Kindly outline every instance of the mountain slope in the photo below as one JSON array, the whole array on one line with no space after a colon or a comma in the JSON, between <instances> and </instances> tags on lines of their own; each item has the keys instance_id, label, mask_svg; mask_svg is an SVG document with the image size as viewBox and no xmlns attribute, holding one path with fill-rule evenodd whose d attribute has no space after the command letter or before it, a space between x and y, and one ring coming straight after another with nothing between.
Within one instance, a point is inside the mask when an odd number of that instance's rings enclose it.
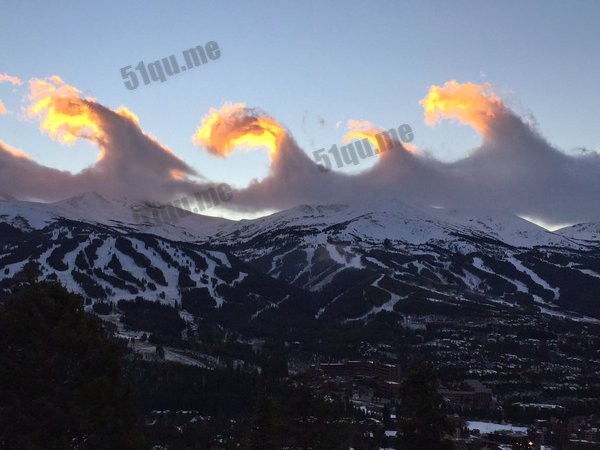
<instances>
[{"instance_id":1,"label":"mountain slope","mask_svg":"<svg viewBox=\"0 0 600 450\"><path fill-rule=\"evenodd\" d=\"M108 199L96 193L91 192L53 203L44 203L19 201L12 198L0 198L0 220L25 230L40 229L61 218L87 223L108 225L117 229L142 231L172 239L191 241L212 235L230 221L226 219L212 217L189 213L169 205L152 202L141 202L124 199Z\"/></svg>"},{"instance_id":2,"label":"mountain slope","mask_svg":"<svg viewBox=\"0 0 600 450\"><path fill-rule=\"evenodd\" d=\"M589 241L600 241L600 223L583 223L571 226L565 227L554 232L560 235L572 239L584 240Z\"/></svg>"},{"instance_id":3,"label":"mountain slope","mask_svg":"<svg viewBox=\"0 0 600 450\"><path fill-rule=\"evenodd\" d=\"M560 233L553 233L515 216L417 208L394 201L357 205L305 205L258 219L236 222L193 215L182 217L174 223L154 224L151 217L133 218L136 205L123 200L109 200L96 194L86 194L60 202L49 204L0 200L0 287L5 293L15 278L23 278L26 263L36 263L43 278L56 279L95 302L143 299L180 306L198 316L233 322L239 327L264 321L276 322L322 320L348 321L369 320L379 314L492 314L502 308L557 314L571 311L600 318L600 256L598 245Z\"/></svg>"},{"instance_id":4,"label":"mountain slope","mask_svg":"<svg viewBox=\"0 0 600 450\"><path fill-rule=\"evenodd\" d=\"M27 278L32 268L38 273L38 279L58 280L71 291L82 294L90 307L97 303L143 300L154 301L181 308L184 319L194 322L193 316L217 320L221 323L242 328L252 326L252 321L259 323L264 319L269 321L270 309L275 305L282 309L301 304L302 291L265 275L231 255L195 244L168 240L155 235L136 232L123 232L107 226L90 224L64 219L58 219L41 229L25 231L6 223L0 223L1 240L0 247L0 297L6 296L15 284ZM286 320L280 320L280 326L286 326Z\"/></svg>"},{"instance_id":5,"label":"mountain slope","mask_svg":"<svg viewBox=\"0 0 600 450\"><path fill-rule=\"evenodd\" d=\"M251 263L263 272L307 290L322 293L327 298L335 299L335 305L360 302L365 296L378 296L388 302L384 309L402 310L402 302L393 300L407 283L460 297L465 293L529 307L553 308L557 305L600 318L600 304L592 293L600 287L600 258L596 248L585 243L551 232L517 217L490 215L472 216L457 211L423 210L400 204L394 209L369 212L342 205L303 206L226 229L211 238L211 242ZM359 316L370 313L367 303L362 301L362 306L354 308ZM394 289L381 287L382 282L390 283Z\"/></svg>"}]
</instances>

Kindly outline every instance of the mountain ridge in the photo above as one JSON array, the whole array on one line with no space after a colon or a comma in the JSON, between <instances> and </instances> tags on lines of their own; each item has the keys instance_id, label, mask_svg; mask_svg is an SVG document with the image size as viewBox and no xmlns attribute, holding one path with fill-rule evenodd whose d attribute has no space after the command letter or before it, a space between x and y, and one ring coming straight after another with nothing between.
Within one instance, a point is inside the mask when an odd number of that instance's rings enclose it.
<instances>
[{"instance_id":1,"label":"mountain ridge","mask_svg":"<svg viewBox=\"0 0 600 450\"><path fill-rule=\"evenodd\" d=\"M220 310L234 306L249 321L279 312L293 298L307 297L308 301L288 307L316 320L368 320L376 314L403 314L415 310L457 310L474 308L475 303L494 312L498 307L533 309L545 314L581 314L600 318L600 305L593 293L600 289L600 257L597 243L551 232L516 216L487 213L477 217L461 211L417 207L396 202L393 208L383 201L369 209L369 204L306 204L254 220L230 221L189 214L175 223L153 224L134 222L133 208L140 203L105 198L92 192L51 204L0 200L0 221L5 227L0 249L0 271L4 290L30 261L42 268L42 276L57 279L96 302L125 300L132 301L139 296L172 304L195 298L204 305L197 311ZM288 292L270 299L259 283ZM255 288L241 289L238 285L252 271L248 283ZM231 271L229 259L248 269ZM247 306L239 299L250 294ZM225 291L235 299L230 306Z\"/></svg>"}]
</instances>

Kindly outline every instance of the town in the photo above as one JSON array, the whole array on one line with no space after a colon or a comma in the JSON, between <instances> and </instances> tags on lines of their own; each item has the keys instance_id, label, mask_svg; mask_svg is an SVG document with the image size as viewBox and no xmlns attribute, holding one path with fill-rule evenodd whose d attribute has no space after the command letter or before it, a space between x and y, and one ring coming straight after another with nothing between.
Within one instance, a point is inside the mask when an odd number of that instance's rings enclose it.
<instances>
[{"instance_id":1,"label":"town","mask_svg":"<svg viewBox=\"0 0 600 450\"><path fill-rule=\"evenodd\" d=\"M436 366L444 411L453 422L455 431L452 437L457 449L599 449L600 443L600 325L593 323L583 323L550 316L506 315L502 317L452 318L445 316L405 316L395 339L391 340L374 321L362 330L352 327L329 331L327 344L317 333L306 340L289 340L277 342L268 337L248 340L233 333L214 333L209 340L197 327L190 327L186 334L199 342L195 345L188 344L185 350L177 348L176 342L161 342L156 351L156 338L122 329L116 333L127 337L133 357L156 362L175 362L216 370L232 369L257 376L266 355L271 362L278 361L269 369L280 380L302 386L320 399L334 399L348 406L345 419L364 434L362 444L368 448L393 448L398 429L396 410L400 386L410 367L417 361L431 361ZM151 423L164 425L167 416L185 428L185 424L174 419L178 413L172 409L169 413L149 414ZM236 433L231 429L230 442L222 434L222 449L234 445ZM190 420L197 416L191 413L186 416Z\"/></svg>"}]
</instances>

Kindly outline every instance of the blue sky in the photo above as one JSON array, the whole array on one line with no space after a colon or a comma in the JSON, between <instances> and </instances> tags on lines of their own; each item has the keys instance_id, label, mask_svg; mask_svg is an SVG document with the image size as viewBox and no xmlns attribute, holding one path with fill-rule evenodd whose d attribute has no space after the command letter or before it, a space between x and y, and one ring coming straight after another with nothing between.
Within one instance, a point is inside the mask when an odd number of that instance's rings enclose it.
<instances>
[{"instance_id":1,"label":"blue sky","mask_svg":"<svg viewBox=\"0 0 600 450\"><path fill-rule=\"evenodd\" d=\"M321 3L314 1L202 1L169 3L156 1L54 2L3 0L2 7L0 71L26 79L56 75L113 109L123 104L138 115L143 127L205 176L241 187L267 173L269 161L266 151L237 152L227 159L218 159L192 144L191 136L210 107L219 107L225 102L242 102L265 111L289 129L301 146L308 152L340 142L346 128L336 128L336 122L359 118L389 129L405 122L414 127L414 144L443 160L457 160L479 144L479 138L471 128L447 121L433 128L425 126L419 100L425 96L429 86L451 80L491 83L507 104L521 115L533 115L542 134L553 144L568 153L579 147L600 149L597 106L600 96L597 79L600 72L600 1L452 1L358 1ZM0 99L13 114L0 117L0 139L21 149L45 165L76 172L95 162L98 149L85 141L68 148L39 133L37 122L25 119L21 109L26 88L0 84ZM220 59L172 78L130 91L125 88L118 69L142 60L147 63L212 40L218 42L223 53Z\"/></svg>"}]
</instances>

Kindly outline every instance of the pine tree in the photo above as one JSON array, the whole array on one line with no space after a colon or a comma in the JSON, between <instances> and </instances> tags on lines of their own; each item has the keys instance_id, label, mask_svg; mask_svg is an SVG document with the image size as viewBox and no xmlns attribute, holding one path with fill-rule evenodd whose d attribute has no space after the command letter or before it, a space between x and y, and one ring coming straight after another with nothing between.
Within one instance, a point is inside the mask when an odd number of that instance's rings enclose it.
<instances>
[{"instance_id":1,"label":"pine tree","mask_svg":"<svg viewBox=\"0 0 600 450\"><path fill-rule=\"evenodd\" d=\"M446 436L452 433L454 429L453 425L441 409L442 397L438 392L439 382L434 367L428 363L420 363L414 367L401 384L400 391L400 404L399 408L400 424L399 449L408 450L435 449L439 450L454 449L454 444Z\"/></svg>"},{"instance_id":2,"label":"pine tree","mask_svg":"<svg viewBox=\"0 0 600 450\"><path fill-rule=\"evenodd\" d=\"M93 450L126 449L141 449L143 445L134 391L122 378L122 354L118 344L107 339L99 320L84 312L81 298L68 292L56 283L37 283L33 281L13 294L0 308L0 449L89 449Z\"/></svg>"},{"instance_id":3,"label":"pine tree","mask_svg":"<svg viewBox=\"0 0 600 450\"><path fill-rule=\"evenodd\" d=\"M278 433L275 412L275 405L273 400L264 384L259 390L256 402L255 411L252 420L249 440L248 445L248 450L276 450L280 448L278 444Z\"/></svg>"}]
</instances>

